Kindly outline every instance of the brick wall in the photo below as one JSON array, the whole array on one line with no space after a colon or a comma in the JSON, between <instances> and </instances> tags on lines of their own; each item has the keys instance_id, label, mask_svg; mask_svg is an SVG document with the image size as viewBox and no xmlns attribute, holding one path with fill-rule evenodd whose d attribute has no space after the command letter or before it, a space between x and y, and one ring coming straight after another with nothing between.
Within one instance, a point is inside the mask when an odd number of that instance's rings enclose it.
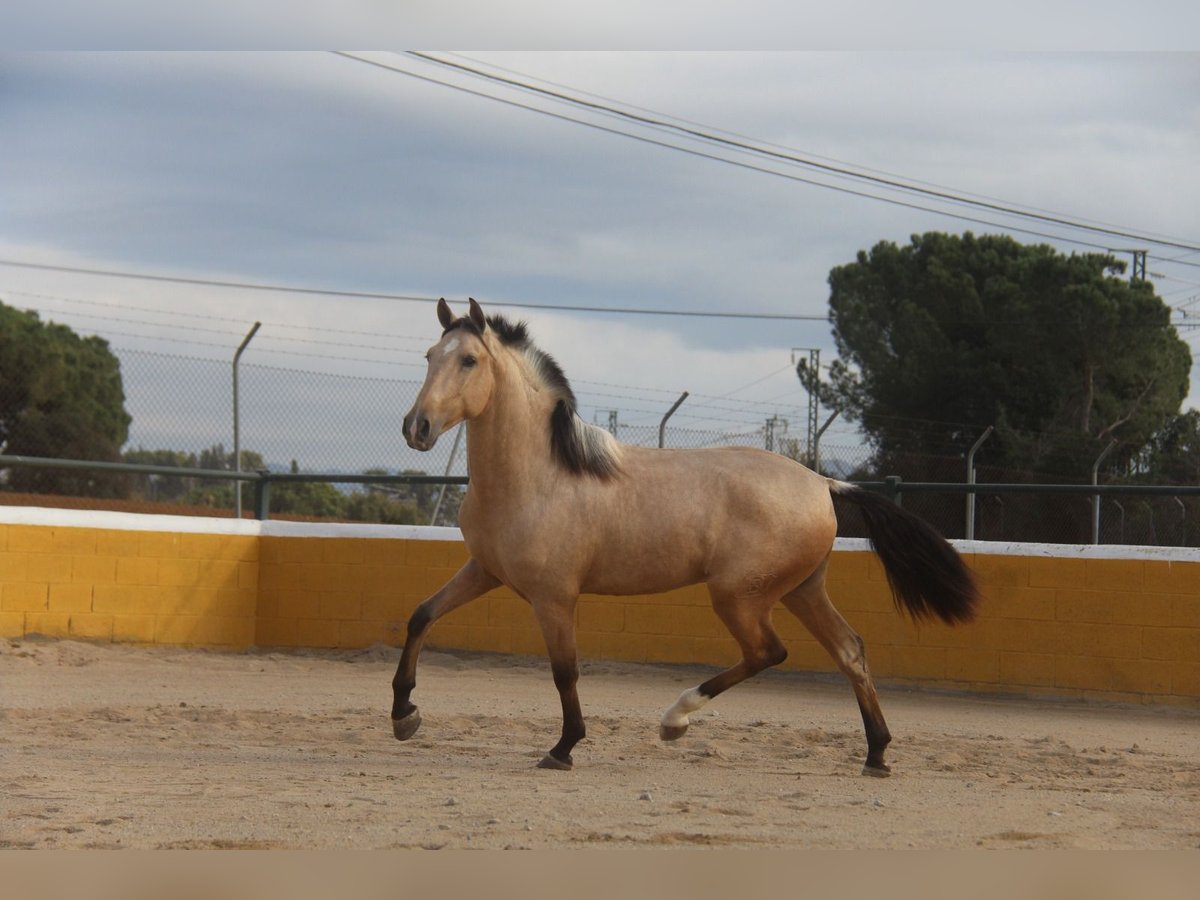
<instances>
[{"instance_id":1,"label":"brick wall","mask_svg":"<svg viewBox=\"0 0 1200 900\"><path fill-rule=\"evenodd\" d=\"M106 641L243 646L253 643L257 620L258 536L250 535L172 533L77 527L0 524L0 636L32 634Z\"/></svg>"},{"instance_id":2,"label":"brick wall","mask_svg":"<svg viewBox=\"0 0 1200 900\"><path fill-rule=\"evenodd\" d=\"M42 510L6 514L27 520L0 524L0 637L39 634L92 640L215 646L365 647L378 642L400 645L411 610L449 578L467 558L454 529L374 529L357 526L302 526ZM1191 704L1200 703L1200 552L1183 550L992 545L980 542L960 546L983 586L984 602L979 620L967 626L915 625L895 611L878 560L858 541L840 541L831 564L828 583L833 601L865 640L871 669L880 680L995 692ZM736 660L737 648L709 608L707 592L701 585L654 596L581 598L577 615L580 652L584 658L728 665ZM544 654L544 645L525 602L501 588L447 616L431 632L430 646L528 654ZM781 606L773 619L790 652L784 668L831 672L830 659L802 626Z\"/></svg>"}]
</instances>

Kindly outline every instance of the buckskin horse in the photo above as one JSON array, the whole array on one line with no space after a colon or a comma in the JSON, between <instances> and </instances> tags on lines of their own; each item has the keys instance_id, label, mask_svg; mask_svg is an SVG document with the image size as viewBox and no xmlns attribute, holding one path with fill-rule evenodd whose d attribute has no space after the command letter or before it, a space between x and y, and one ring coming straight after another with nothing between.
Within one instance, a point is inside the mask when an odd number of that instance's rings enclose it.
<instances>
[{"instance_id":1,"label":"buckskin horse","mask_svg":"<svg viewBox=\"0 0 1200 900\"><path fill-rule=\"evenodd\" d=\"M741 649L741 661L682 694L661 718L660 737L668 742L685 734L691 713L736 684L785 660L787 651L771 624L771 609L780 602L810 630L851 682L862 715L868 747L863 774L886 777L885 750L891 739L867 665L863 642L832 604L826 590L826 573L837 528L833 496L858 506L899 608L917 619L935 617L951 624L971 620L978 600L974 579L957 552L930 526L881 495L818 474L788 458L755 448L653 449L627 445L578 417L573 393L560 365L531 341L525 323L486 315L473 298L466 317L455 317L443 298L436 308L443 336L427 353L428 373L402 428L409 447L427 452L445 431L466 420L470 482L458 518L470 559L442 588L414 609L394 683L393 732L400 741L412 737L422 720L411 699L420 650L433 622L502 584L529 603L545 641L563 715L561 738L539 763L540 768L571 769L573 748L586 734L579 700L575 610L579 594L628 595L661 592L701 582L708 587L713 609Z\"/></svg>"}]
</instances>

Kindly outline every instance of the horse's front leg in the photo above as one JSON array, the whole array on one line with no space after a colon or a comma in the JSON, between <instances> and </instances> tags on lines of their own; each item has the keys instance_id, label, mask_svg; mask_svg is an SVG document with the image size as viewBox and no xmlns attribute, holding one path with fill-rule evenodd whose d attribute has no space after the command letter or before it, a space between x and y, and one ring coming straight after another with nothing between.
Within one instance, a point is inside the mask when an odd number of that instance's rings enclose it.
<instances>
[{"instance_id":1,"label":"horse's front leg","mask_svg":"<svg viewBox=\"0 0 1200 900\"><path fill-rule=\"evenodd\" d=\"M549 601L533 600L533 611L546 643L554 682L560 696L563 715L562 737L537 765L541 768L567 770L573 769L572 748L585 737L586 731L577 691L578 663L574 617L576 596Z\"/></svg>"},{"instance_id":2,"label":"horse's front leg","mask_svg":"<svg viewBox=\"0 0 1200 900\"><path fill-rule=\"evenodd\" d=\"M395 737L402 741L411 738L418 728L421 721L417 707L409 701L416 682L416 669L419 653L430 628L439 618L477 598L501 583L486 571L473 557L437 592L418 606L410 618L407 627L407 636L398 668L392 683L394 699L391 715Z\"/></svg>"}]
</instances>

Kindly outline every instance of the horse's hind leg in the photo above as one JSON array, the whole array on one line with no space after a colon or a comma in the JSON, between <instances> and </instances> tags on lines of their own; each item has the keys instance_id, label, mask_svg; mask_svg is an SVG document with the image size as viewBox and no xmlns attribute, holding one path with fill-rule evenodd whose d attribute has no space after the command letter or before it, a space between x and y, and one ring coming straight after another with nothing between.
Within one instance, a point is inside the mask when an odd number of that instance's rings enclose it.
<instances>
[{"instance_id":1,"label":"horse's hind leg","mask_svg":"<svg viewBox=\"0 0 1200 900\"><path fill-rule=\"evenodd\" d=\"M661 720L660 737L664 740L674 740L683 736L689 726L689 714L699 709L711 699L744 680L768 668L782 663L787 658L787 651L770 623L770 609L775 600L758 594L752 597L728 593L710 585L714 610L740 646L743 657L739 663L697 686L682 693L674 705L668 709Z\"/></svg>"},{"instance_id":2,"label":"horse's hind leg","mask_svg":"<svg viewBox=\"0 0 1200 900\"><path fill-rule=\"evenodd\" d=\"M849 679L855 693L863 720L868 744L868 753L862 774L885 777L891 773L884 761L884 752L891 739L867 665L863 641L833 606L827 594L825 583L826 564L823 564L809 579L782 598L783 604L795 614L830 654L839 668Z\"/></svg>"}]
</instances>

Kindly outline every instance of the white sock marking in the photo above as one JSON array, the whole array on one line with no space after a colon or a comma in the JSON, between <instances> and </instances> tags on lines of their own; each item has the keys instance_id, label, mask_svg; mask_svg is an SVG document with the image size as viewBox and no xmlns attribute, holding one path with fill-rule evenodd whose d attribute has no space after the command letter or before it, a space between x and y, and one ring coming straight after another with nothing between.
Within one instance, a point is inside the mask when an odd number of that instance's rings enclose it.
<instances>
[{"instance_id":1,"label":"white sock marking","mask_svg":"<svg viewBox=\"0 0 1200 900\"><path fill-rule=\"evenodd\" d=\"M662 719L662 725L669 727L681 727L689 725L689 714L698 710L706 704L710 698L703 695L698 687L689 689L683 692L672 707L666 711Z\"/></svg>"}]
</instances>

